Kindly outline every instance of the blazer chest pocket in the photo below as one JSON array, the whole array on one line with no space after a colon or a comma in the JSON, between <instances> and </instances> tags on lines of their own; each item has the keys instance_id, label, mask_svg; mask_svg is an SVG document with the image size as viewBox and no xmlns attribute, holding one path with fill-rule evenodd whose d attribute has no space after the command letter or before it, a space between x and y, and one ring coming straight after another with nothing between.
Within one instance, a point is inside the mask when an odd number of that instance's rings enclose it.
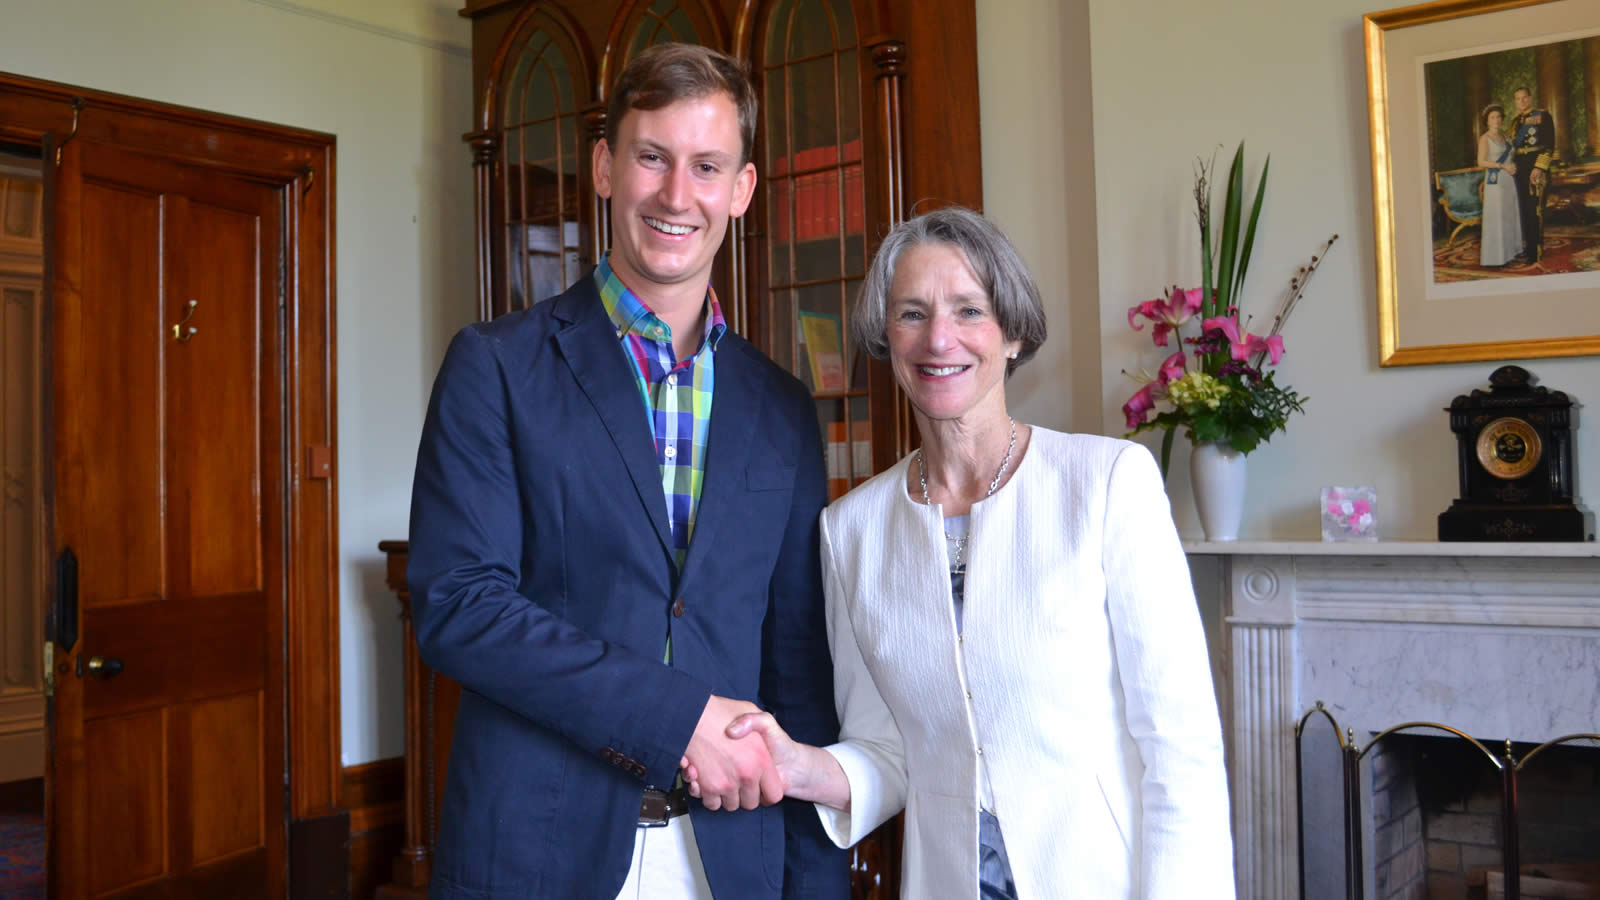
<instances>
[{"instance_id":1,"label":"blazer chest pocket","mask_svg":"<svg viewBox=\"0 0 1600 900\"><path fill-rule=\"evenodd\" d=\"M769 461L760 463L752 463L747 467L746 476L748 491L775 491L790 489L794 482L796 470L794 465L784 465Z\"/></svg>"}]
</instances>

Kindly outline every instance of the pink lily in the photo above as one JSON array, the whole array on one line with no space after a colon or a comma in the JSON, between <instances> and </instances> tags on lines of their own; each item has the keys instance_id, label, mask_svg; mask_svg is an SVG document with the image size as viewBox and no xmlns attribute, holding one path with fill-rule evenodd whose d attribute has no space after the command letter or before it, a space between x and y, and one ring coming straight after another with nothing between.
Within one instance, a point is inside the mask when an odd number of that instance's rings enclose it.
<instances>
[{"instance_id":1,"label":"pink lily","mask_svg":"<svg viewBox=\"0 0 1600 900\"><path fill-rule=\"evenodd\" d=\"M1147 415L1154 409L1156 398L1165 394L1165 385L1152 381L1140 388L1122 407L1126 420L1127 427L1131 430L1136 429L1145 423Z\"/></svg>"},{"instance_id":2,"label":"pink lily","mask_svg":"<svg viewBox=\"0 0 1600 900\"><path fill-rule=\"evenodd\" d=\"M1266 338L1240 332L1234 316L1223 316L1202 320L1202 333L1219 329L1228 338L1231 348L1231 358L1236 361L1244 361L1257 354L1264 352L1268 354L1272 365L1278 365L1284 353L1283 338L1277 334Z\"/></svg>"},{"instance_id":3,"label":"pink lily","mask_svg":"<svg viewBox=\"0 0 1600 900\"><path fill-rule=\"evenodd\" d=\"M1202 304L1201 289L1181 289L1174 287L1167 290L1165 300L1159 298L1142 302L1128 310L1128 319L1131 329L1141 332L1143 325L1137 318L1142 317L1154 324L1152 338L1156 346L1167 346L1168 335L1199 312Z\"/></svg>"},{"instance_id":4,"label":"pink lily","mask_svg":"<svg viewBox=\"0 0 1600 900\"><path fill-rule=\"evenodd\" d=\"M1171 355L1162 364L1155 378L1151 379L1138 391L1130 399L1122 408L1129 429L1135 429L1144 423L1147 416L1155 408L1155 402L1166 395L1168 384L1185 373L1186 355L1181 351Z\"/></svg>"}]
</instances>

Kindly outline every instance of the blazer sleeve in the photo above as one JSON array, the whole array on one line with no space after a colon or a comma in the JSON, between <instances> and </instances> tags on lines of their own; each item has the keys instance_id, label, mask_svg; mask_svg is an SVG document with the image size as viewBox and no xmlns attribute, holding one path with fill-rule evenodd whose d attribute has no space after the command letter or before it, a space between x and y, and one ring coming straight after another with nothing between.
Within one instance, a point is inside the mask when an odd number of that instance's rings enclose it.
<instances>
[{"instance_id":1,"label":"blazer sleeve","mask_svg":"<svg viewBox=\"0 0 1600 900\"><path fill-rule=\"evenodd\" d=\"M789 519L769 587L767 614L764 621L760 695L763 704L796 740L816 745L832 742L838 738L839 724L833 703L832 670L829 657L818 554L818 519L827 497L820 432L808 403L797 415L800 446ZM828 841L808 803L784 799L785 859L784 898L837 898L848 894L848 870L842 854Z\"/></svg>"},{"instance_id":2,"label":"blazer sleeve","mask_svg":"<svg viewBox=\"0 0 1600 900\"><path fill-rule=\"evenodd\" d=\"M845 812L820 804L813 804L829 837L840 847L852 846L905 807L908 781L902 736L865 663L851 621L825 514L822 520L822 555L827 603L827 627L834 663L834 694L841 721L841 742L825 748L842 766L850 786L850 812Z\"/></svg>"},{"instance_id":3,"label":"blazer sleeve","mask_svg":"<svg viewBox=\"0 0 1600 900\"><path fill-rule=\"evenodd\" d=\"M1205 640L1184 555L1158 469L1147 448L1132 443L1121 451L1111 467L1104 525L1103 560L1112 637L1130 733L1146 767L1140 790L1142 808L1141 877L1147 899L1190 898L1201 884L1207 898L1233 898L1234 887L1227 787L1220 728Z\"/></svg>"},{"instance_id":4,"label":"blazer sleeve","mask_svg":"<svg viewBox=\"0 0 1600 900\"><path fill-rule=\"evenodd\" d=\"M437 376L420 444L412 500L409 581L418 649L430 666L475 692L625 769L648 785L669 786L676 775L681 755L710 695L709 687L664 663L591 636L519 592L523 547L520 495L523 480L515 469L508 413L509 395L490 340L469 327L455 337Z\"/></svg>"}]
</instances>

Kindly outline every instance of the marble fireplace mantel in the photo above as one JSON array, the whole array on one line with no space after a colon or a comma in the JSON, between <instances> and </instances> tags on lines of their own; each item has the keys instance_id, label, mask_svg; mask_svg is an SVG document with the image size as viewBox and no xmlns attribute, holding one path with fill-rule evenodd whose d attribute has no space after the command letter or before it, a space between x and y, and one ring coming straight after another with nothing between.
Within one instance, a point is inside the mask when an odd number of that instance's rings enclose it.
<instances>
[{"instance_id":1,"label":"marble fireplace mantel","mask_svg":"<svg viewBox=\"0 0 1600 900\"><path fill-rule=\"evenodd\" d=\"M1319 699L1360 741L1373 732L1409 720L1439 721L1480 737L1543 740L1574 732L1600 731L1600 543L1445 543L1426 541L1339 542L1228 542L1185 542L1210 644L1229 758L1238 888L1240 900L1280 900L1299 896L1293 725Z\"/></svg>"}]
</instances>

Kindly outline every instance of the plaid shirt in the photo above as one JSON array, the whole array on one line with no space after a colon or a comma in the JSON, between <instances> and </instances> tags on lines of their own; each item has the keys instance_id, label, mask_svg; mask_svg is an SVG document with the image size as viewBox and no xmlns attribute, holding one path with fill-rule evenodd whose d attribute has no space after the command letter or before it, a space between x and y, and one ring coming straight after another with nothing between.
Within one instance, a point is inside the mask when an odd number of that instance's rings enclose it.
<instances>
[{"instance_id":1,"label":"plaid shirt","mask_svg":"<svg viewBox=\"0 0 1600 900\"><path fill-rule=\"evenodd\" d=\"M614 326L622 348L632 364L632 369L654 437L676 562L681 571L692 536L703 479L714 383L714 350L727 328L714 292L707 288L708 313L701 346L685 360L676 360L670 327L658 317L614 275L607 258L602 259L593 274L606 311Z\"/></svg>"}]
</instances>

